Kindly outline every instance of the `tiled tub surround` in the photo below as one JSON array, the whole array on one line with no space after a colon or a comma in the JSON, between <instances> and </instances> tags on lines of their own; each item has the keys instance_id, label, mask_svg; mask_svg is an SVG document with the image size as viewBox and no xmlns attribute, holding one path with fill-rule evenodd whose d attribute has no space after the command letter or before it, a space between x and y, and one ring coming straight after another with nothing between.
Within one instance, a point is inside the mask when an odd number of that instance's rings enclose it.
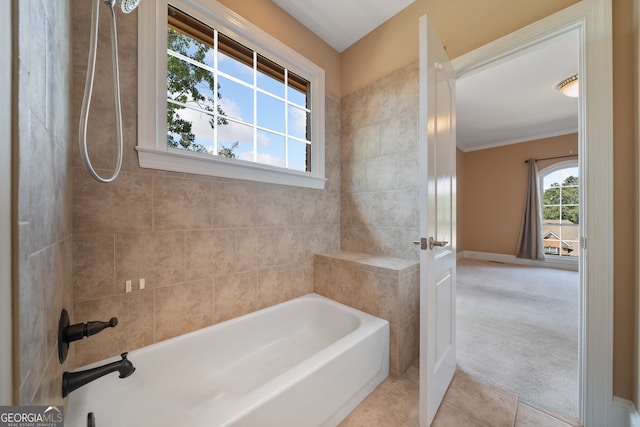
<instances>
[{"instance_id":1,"label":"tiled tub surround","mask_svg":"<svg viewBox=\"0 0 640 427\"><path fill-rule=\"evenodd\" d=\"M365 87L341 98L341 180L341 250L352 251L408 259L419 260L418 248L411 242L418 237L418 194L419 174L417 132L417 117L419 104L418 91L419 81L418 66L415 62Z\"/></svg>"},{"instance_id":2,"label":"tiled tub surround","mask_svg":"<svg viewBox=\"0 0 640 427\"><path fill-rule=\"evenodd\" d=\"M390 374L395 377L401 376L418 356L419 348L419 262L389 257L374 256L366 254L346 251L316 253L314 260L314 292L386 320L390 322Z\"/></svg>"},{"instance_id":3,"label":"tiled tub surround","mask_svg":"<svg viewBox=\"0 0 640 427\"><path fill-rule=\"evenodd\" d=\"M120 320L118 326L72 345L77 351L76 366L90 363L239 316L313 291L313 253L338 249L340 240L339 208L340 172L340 102L336 96L326 95L326 170L327 182L323 191L138 168L136 149L137 128L137 16L135 12L118 16L119 45L124 138L125 148L121 176L112 184L100 184L91 177L84 167L74 143L73 168L73 321L105 320L115 316ZM113 105L108 14L102 13L96 75L88 132L91 158L101 174L108 175L113 168ZM74 65L73 81L85 81L88 38L79 36L73 39ZM75 35L89 34L91 2L78 2L73 9ZM72 92L73 116L70 123L78 123L83 85L74 85ZM132 280L133 292L125 293L125 280ZM146 290L138 290L138 280L145 278Z\"/></svg>"},{"instance_id":4,"label":"tiled tub surround","mask_svg":"<svg viewBox=\"0 0 640 427\"><path fill-rule=\"evenodd\" d=\"M60 391L62 372L73 366L72 356L62 367L57 358L57 325L62 308L71 306L72 292L71 285L72 239L71 210L72 206L71 141L69 92L71 84L69 73L72 61L71 48L71 10L76 2L57 0L53 1L27 1L13 2L18 22L12 31L19 48L16 77L18 85L16 117L18 124L17 143L12 146L18 159L17 174L14 180L17 208L17 217L13 226L17 228L16 250L18 291L16 297L14 332L17 345L14 352L15 386L17 393L16 405L54 405L63 404Z\"/></svg>"}]
</instances>

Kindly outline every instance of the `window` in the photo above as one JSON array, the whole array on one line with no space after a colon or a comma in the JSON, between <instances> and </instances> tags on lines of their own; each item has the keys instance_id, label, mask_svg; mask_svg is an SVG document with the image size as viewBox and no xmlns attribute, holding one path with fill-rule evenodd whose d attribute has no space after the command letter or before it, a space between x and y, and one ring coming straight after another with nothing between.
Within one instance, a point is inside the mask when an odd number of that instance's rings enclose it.
<instances>
[{"instance_id":1,"label":"window","mask_svg":"<svg viewBox=\"0 0 640 427\"><path fill-rule=\"evenodd\" d=\"M565 165L553 166L541 172L543 195L543 238L545 255L565 257L578 257L580 252L579 237L579 224L580 220L579 203L579 180L578 167L573 165L569 166Z\"/></svg>"},{"instance_id":2,"label":"window","mask_svg":"<svg viewBox=\"0 0 640 427\"><path fill-rule=\"evenodd\" d=\"M152 168L315 188L324 188L324 71L250 23L214 1L175 0L169 2L152 2L139 12L139 28L145 28L152 20L156 29L154 36L139 35L139 124L138 149L140 166Z\"/></svg>"}]
</instances>

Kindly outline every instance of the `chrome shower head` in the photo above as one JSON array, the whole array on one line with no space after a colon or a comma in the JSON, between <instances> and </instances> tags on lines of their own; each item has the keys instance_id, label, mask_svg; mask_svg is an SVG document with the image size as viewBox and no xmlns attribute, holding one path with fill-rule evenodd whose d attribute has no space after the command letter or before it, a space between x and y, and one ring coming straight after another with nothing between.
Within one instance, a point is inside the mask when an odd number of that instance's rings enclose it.
<instances>
[{"instance_id":1,"label":"chrome shower head","mask_svg":"<svg viewBox=\"0 0 640 427\"><path fill-rule=\"evenodd\" d=\"M117 5L121 9L123 13L129 13L131 12L139 6L140 0L110 0L111 6Z\"/></svg>"}]
</instances>

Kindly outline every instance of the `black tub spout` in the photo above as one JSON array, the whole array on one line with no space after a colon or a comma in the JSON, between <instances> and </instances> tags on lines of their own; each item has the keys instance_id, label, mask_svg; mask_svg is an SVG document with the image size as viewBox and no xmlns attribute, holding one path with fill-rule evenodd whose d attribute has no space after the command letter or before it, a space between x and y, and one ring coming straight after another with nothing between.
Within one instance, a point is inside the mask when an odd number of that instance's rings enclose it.
<instances>
[{"instance_id":1,"label":"black tub spout","mask_svg":"<svg viewBox=\"0 0 640 427\"><path fill-rule=\"evenodd\" d=\"M73 391L92 381L112 372L119 371L119 378L125 378L131 375L135 370L135 368L131 362L127 358L127 352L121 354L122 360L110 363L94 368L77 372L63 372L62 389L62 396L65 397Z\"/></svg>"}]
</instances>

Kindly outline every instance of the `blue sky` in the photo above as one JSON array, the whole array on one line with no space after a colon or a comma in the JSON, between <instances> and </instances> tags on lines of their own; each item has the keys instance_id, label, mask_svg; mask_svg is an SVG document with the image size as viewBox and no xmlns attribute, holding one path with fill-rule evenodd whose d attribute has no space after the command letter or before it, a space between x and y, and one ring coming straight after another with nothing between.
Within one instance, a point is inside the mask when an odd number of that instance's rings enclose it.
<instances>
[{"instance_id":1,"label":"blue sky","mask_svg":"<svg viewBox=\"0 0 640 427\"><path fill-rule=\"evenodd\" d=\"M570 176L578 177L579 171L577 165L576 167L564 168L551 173L544 176L543 181L543 189L545 190L549 188L552 184L556 183L561 184Z\"/></svg>"}]
</instances>

